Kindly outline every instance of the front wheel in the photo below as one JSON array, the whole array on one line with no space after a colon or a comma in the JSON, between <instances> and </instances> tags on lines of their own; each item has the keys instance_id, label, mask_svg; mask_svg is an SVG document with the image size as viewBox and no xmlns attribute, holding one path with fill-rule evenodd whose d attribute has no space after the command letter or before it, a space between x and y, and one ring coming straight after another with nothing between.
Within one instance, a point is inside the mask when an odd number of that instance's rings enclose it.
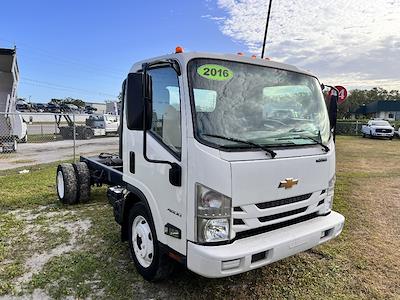
<instances>
[{"instance_id":1,"label":"front wheel","mask_svg":"<svg viewBox=\"0 0 400 300\"><path fill-rule=\"evenodd\" d=\"M147 208L143 203L137 203L132 208L129 215L129 243L131 255L139 274L149 281L155 281L167 278L173 270L173 264L165 254L161 253L154 225Z\"/></svg>"}]
</instances>

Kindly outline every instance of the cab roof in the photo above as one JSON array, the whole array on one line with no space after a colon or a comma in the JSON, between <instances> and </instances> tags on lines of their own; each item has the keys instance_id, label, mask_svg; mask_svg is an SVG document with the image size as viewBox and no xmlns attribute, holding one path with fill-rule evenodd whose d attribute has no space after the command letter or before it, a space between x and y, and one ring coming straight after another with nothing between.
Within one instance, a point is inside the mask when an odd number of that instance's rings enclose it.
<instances>
[{"instance_id":1,"label":"cab roof","mask_svg":"<svg viewBox=\"0 0 400 300\"><path fill-rule=\"evenodd\" d=\"M142 68L142 64L147 62L148 63L161 60L174 59L180 62L181 65L185 65L191 60L195 58L205 58L226 60L263 66L301 73L310 76L317 77L311 73L304 70L300 69L295 66L287 64L277 62L265 59L257 58L253 58L248 56L235 54L223 54L203 52L185 52L183 53L174 53L147 59L138 62L133 65L130 71L130 73L136 72Z\"/></svg>"}]
</instances>

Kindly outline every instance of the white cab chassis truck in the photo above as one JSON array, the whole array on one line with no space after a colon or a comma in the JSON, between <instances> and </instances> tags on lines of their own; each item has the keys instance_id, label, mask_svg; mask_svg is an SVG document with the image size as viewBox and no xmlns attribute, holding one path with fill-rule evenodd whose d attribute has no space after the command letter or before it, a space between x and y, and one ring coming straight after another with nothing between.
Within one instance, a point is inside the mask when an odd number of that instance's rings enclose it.
<instances>
[{"instance_id":1,"label":"white cab chassis truck","mask_svg":"<svg viewBox=\"0 0 400 300\"><path fill-rule=\"evenodd\" d=\"M88 201L91 185L109 184L107 195L114 210L115 219L121 226L121 238L129 242L131 254L137 270L146 279L152 281L168 277L176 261L196 273L211 278L230 276L255 269L327 242L340 234L344 224L344 216L332 210L335 180L335 147L320 83L316 77L292 66L261 59L254 59L243 56L179 52L135 63L123 84L123 98L121 118L120 150L118 154L101 154L95 157L82 157L77 164L61 164L57 170L57 189L60 200L67 204ZM292 111L278 117L275 112L280 110Z\"/></svg>"}]
</instances>

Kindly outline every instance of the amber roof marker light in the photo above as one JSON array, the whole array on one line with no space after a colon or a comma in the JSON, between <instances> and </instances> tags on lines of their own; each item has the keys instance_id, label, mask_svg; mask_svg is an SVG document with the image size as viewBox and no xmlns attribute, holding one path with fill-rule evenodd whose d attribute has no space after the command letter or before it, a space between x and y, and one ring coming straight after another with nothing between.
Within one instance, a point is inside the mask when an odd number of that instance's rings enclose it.
<instances>
[{"instance_id":1,"label":"amber roof marker light","mask_svg":"<svg viewBox=\"0 0 400 300\"><path fill-rule=\"evenodd\" d=\"M175 49L175 53L183 53L184 51L183 47L179 46L178 45Z\"/></svg>"}]
</instances>

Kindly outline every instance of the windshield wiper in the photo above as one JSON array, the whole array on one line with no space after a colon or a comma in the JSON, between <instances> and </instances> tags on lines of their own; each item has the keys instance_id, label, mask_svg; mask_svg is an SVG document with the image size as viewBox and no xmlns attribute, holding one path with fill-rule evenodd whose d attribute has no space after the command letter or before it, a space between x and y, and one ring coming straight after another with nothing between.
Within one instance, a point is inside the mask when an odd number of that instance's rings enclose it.
<instances>
[{"instance_id":1,"label":"windshield wiper","mask_svg":"<svg viewBox=\"0 0 400 300\"><path fill-rule=\"evenodd\" d=\"M318 136L319 140L312 137L300 134L298 133L303 131L301 130L299 131L293 131L295 132L297 136L293 137L278 138L278 140L295 139L308 139L314 142L322 147L325 152L329 152L330 150L330 148L322 143L322 140L321 135L319 130L318 132Z\"/></svg>"},{"instance_id":2,"label":"windshield wiper","mask_svg":"<svg viewBox=\"0 0 400 300\"><path fill-rule=\"evenodd\" d=\"M234 142L250 145L263 150L268 153L271 157L271 158L275 158L276 154L276 152L272 150L265 146L259 144L244 140L237 139L232 137L227 137L218 135L208 134L201 134L202 136L206 136L211 137L218 138Z\"/></svg>"}]
</instances>

